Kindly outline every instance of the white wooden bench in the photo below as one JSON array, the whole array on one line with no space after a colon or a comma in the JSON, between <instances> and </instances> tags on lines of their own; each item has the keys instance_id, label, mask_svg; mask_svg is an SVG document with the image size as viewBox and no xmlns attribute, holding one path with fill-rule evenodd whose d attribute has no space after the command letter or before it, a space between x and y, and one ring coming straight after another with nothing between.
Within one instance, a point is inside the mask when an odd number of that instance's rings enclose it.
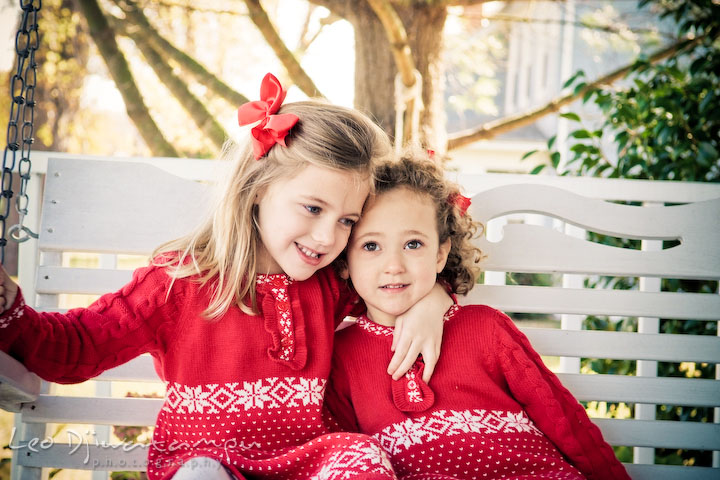
<instances>
[{"instance_id":1,"label":"white wooden bench","mask_svg":"<svg viewBox=\"0 0 720 480\"><path fill-rule=\"evenodd\" d=\"M656 378L656 362L699 362L720 365L720 337L658 334L658 318L720 321L720 295L660 292L659 278L720 279L720 185L499 175L460 177L467 192L473 193L472 216L488 224L488 237L480 245L487 255L484 285L478 285L464 302L487 303L508 312L545 313L562 316L562 329L522 327L540 354L563 357L560 364L561 378L579 400L636 403L634 419L595 419L611 444L635 447L634 462L627 467L634 479L720 479L720 423L655 421L655 404L715 407L715 422L720 416L720 379ZM130 271L116 271L117 254L148 254L159 243L191 227L201 213L205 186L197 181L212 181L218 171L210 161L162 159L122 161L74 159L66 154L48 162L39 241L22 244L20 281L28 301L41 309L57 309L60 293L100 294L117 288L130 278ZM111 425L152 425L163 400L140 398L111 398L112 386L124 381L157 382L150 357L142 357L101 375L91 396L72 397L36 378L6 355L0 355L0 402L5 409L19 412L13 454L13 478L41 478L41 467L94 470L93 478L107 478L107 470L144 470L146 449L123 445L113 448L91 441L88 446L66 445L67 437L45 442L48 423L83 424L103 441ZM714 467L653 465L653 448L680 448L715 451ZM580 357L638 360L638 376L579 374ZM639 316L639 333L580 330L584 315ZM584 275L609 275L641 277L640 291L583 289ZM562 287L505 285L505 272L547 272L563 275ZM627 251L587 242L580 228L624 238L643 239L643 250ZM75 268L63 263L62 252L101 252L99 268ZM611 204L602 199L644 202L645 208ZM679 239L680 246L662 251L662 239ZM45 157L34 161L34 172L45 172ZM663 207L664 203L689 205ZM552 222L538 213L558 219Z\"/></svg>"}]
</instances>

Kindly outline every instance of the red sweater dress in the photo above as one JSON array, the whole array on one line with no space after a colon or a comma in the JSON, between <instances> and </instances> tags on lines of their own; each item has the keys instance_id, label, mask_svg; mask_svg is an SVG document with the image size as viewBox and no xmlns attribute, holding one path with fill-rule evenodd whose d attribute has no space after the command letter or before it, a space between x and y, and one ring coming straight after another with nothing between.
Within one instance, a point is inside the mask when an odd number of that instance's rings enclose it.
<instances>
[{"instance_id":1,"label":"red sweater dress","mask_svg":"<svg viewBox=\"0 0 720 480\"><path fill-rule=\"evenodd\" d=\"M454 306L447 312L443 341L443 350L429 385L422 381L423 364L421 360L400 380L394 381L385 373L393 329L374 323L364 316L354 325L337 333L330 384L326 397L327 405L344 428L373 435L390 455L397 475L405 479L477 479L500 478L629 479L625 470L583 408L572 395L546 367L527 339L503 313L486 306Z\"/></svg>"},{"instance_id":2,"label":"red sweater dress","mask_svg":"<svg viewBox=\"0 0 720 480\"><path fill-rule=\"evenodd\" d=\"M172 281L164 268L152 266L135 271L132 281L116 293L104 295L88 308L70 310L66 314L37 312L25 305L20 293L13 306L0 317L0 348L25 364L27 368L47 380L62 383L78 383L148 351L154 356L158 373L166 383L165 402L158 416L149 455L148 476L152 479L170 479L179 466L194 456L214 457L239 478L286 479L374 479L395 478L387 457L374 439L360 434L330 432L323 420L323 398L330 369L334 325L348 303L346 294L331 269L322 270L306 281L294 282L284 275L258 276L257 298L261 316L251 316L234 307L216 321L204 320L200 315L209 302L209 294L190 278Z\"/></svg>"}]
</instances>

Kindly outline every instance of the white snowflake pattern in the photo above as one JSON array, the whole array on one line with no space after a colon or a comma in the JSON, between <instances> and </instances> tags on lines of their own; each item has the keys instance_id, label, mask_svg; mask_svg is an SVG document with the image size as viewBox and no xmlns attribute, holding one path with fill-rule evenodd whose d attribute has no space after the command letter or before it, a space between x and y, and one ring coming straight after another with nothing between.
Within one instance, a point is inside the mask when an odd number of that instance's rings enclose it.
<instances>
[{"instance_id":1,"label":"white snowflake pattern","mask_svg":"<svg viewBox=\"0 0 720 480\"><path fill-rule=\"evenodd\" d=\"M362 442L356 442L348 447L333 454L326 462L318 473L310 479L313 480L345 480L354 477L361 473L365 474L372 473L382 476L380 478L396 478L393 473L391 462L383 450L378 446L370 443Z\"/></svg>"},{"instance_id":2,"label":"white snowflake pattern","mask_svg":"<svg viewBox=\"0 0 720 480\"><path fill-rule=\"evenodd\" d=\"M504 431L509 433L516 432L535 432L540 433L539 429L531 422L529 418L525 416L522 412L512 413L514 412L495 412L505 423L506 421Z\"/></svg>"},{"instance_id":3,"label":"white snowflake pattern","mask_svg":"<svg viewBox=\"0 0 720 480\"><path fill-rule=\"evenodd\" d=\"M203 413L203 408L212 406L208 399L210 392L204 392L202 386L191 387L185 386L184 388L177 391L180 398L179 408L187 408L187 413Z\"/></svg>"},{"instance_id":4,"label":"white snowflake pattern","mask_svg":"<svg viewBox=\"0 0 720 480\"><path fill-rule=\"evenodd\" d=\"M282 408L313 405L318 406L322 405L326 383L326 379L316 378L294 377L270 377L242 383L235 382L222 384L210 384L191 386L175 383L168 383L163 409L172 413L203 413L207 414L232 413L254 409Z\"/></svg>"},{"instance_id":5,"label":"white snowflake pattern","mask_svg":"<svg viewBox=\"0 0 720 480\"><path fill-rule=\"evenodd\" d=\"M517 412L474 410L455 411L451 410L438 410L427 416L407 420L388 426L374 436L390 455L394 455L415 445L426 443L438 439L439 435L452 436L473 433L486 434L509 433L531 433L537 435L543 435L523 411Z\"/></svg>"},{"instance_id":6,"label":"white snowflake pattern","mask_svg":"<svg viewBox=\"0 0 720 480\"><path fill-rule=\"evenodd\" d=\"M325 387L325 382L315 378L310 379L306 378L300 378L298 384L294 384L293 387L297 393L295 394L294 399L300 400L304 406L312 404L319 404L323 402Z\"/></svg>"},{"instance_id":7,"label":"white snowflake pattern","mask_svg":"<svg viewBox=\"0 0 720 480\"><path fill-rule=\"evenodd\" d=\"M272 396L269 393L273 385L265 385L262 379L252 382L243 382L243 388L238 394L237 403L244 406L245 410L248 410L252 408L264 408L266 403L268 407L277 407L276 403Z\"/></svg>"}]
</instances>

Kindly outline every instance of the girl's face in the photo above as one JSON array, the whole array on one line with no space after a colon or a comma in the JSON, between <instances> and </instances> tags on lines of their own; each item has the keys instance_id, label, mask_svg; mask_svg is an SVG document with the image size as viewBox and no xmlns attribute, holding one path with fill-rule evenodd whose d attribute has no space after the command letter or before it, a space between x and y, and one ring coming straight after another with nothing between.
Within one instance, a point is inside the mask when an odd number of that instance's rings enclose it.
<instances>
[{"instance_id":1,"label":"girl's face","mask_svg":"<svg viewBox=\"0 0 720 480\"><path fill-rule=\"evenodd\" d=\"M450 239L440 246L435 215L435 208L428 195L416 193L406 188L398 188L370 198L359 223L355 226L347 251L349 275L356 290L366 303L369 317L377 323L393 326L397 316L405 312L433 288L438 273L444 268L450 248Z\"/></svg>"},{"instance_id":2,"label":"girl's face","mask_svg":"<svg viewBox=\"0 0 720 480\"><path fill-rule=\"evenodd\" d=\"M262 243L258 254L257 273L284 273L297 281L306 280L318 270L330 264L346 246L353 225L359 220L363 205L369 193L369 180L357 174L309 165L305 167L294 177L272 183L258 198L258 224Z\"/></svg>"}]
</instances>

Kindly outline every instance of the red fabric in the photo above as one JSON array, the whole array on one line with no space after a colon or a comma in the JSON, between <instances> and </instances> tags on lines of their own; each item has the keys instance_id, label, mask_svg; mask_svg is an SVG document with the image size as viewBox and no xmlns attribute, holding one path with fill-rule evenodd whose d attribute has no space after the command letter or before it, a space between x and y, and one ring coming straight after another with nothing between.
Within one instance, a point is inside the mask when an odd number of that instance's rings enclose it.
<instances>
[{"instance_id":1,"label":"red fabric","mask_svg":"<svg viewBox=\"0 0 720 480\"><path fill-rule=\"evenodd\" d=\"M384 372L390 356L387 346L392 340L392 329L375 324L365 318L337 334L330 384L326 397L328 407L344 428L373 435L389 453L397 475L404 479L442 478L446 475L461 479L484 478L582 478L610 480L629 479L624 468L576 399L545 366L526 338L505 314L486 306L451 307L444 330L443 350L429 385L422 384L434 392L434 402L426 409L411 412L401 407L392 392L400 390L412 391L408 377L395 382ZM394 389L393 383L406 386Z\"/></svg>"},{"instance_id":2,"label":"red fabric","mask_svg":"<svg viewBox=\"0 0 720 480\"><path fill-rule=\"evenodd\" d=\"M169 479L182 462L195 456L209 456L220 461L239 478L283 479L312 477L362 479L395 478L387 459L377 442L361 434L331 433L323 420L323 397L328 377L336 316L348 307L347 292L330 268L323 270L304 282L292 282L280 275L257 287L261 316L249 316L236 307L214 322L199 317L209 301L205 291L192 279L176 280L170 289L171 280L163 268L153 266L137 270L132 281L118 292L104 296L87 309L73 309L64 314L37 312L23 304L21 294L12 308L0 316L0 347L45 379L65 383L81 382L147 351L153 354L161 377L167 382L164 405L158 417L149 456L148 475L151 479ZM284 294L278 290L279 284L286 288Z\"/></svg>"},{"instance_id":3,"label":"red fabric","mask_svg":"<svg viewBox=\"0 0 720 480\"><path fill-rule=\"evenodd\" d=\"M246 103L238 108L238 122L241 127L261 120L261 122L252 129L254 156L256 160L262 157L277 143L286 146L285 141L286 136L299 119L295 114L276 114L285 98L286 94L279 81L276 77L269 73L262 79L260 94L261 100Z\"/></svg>"}]
</instances>

